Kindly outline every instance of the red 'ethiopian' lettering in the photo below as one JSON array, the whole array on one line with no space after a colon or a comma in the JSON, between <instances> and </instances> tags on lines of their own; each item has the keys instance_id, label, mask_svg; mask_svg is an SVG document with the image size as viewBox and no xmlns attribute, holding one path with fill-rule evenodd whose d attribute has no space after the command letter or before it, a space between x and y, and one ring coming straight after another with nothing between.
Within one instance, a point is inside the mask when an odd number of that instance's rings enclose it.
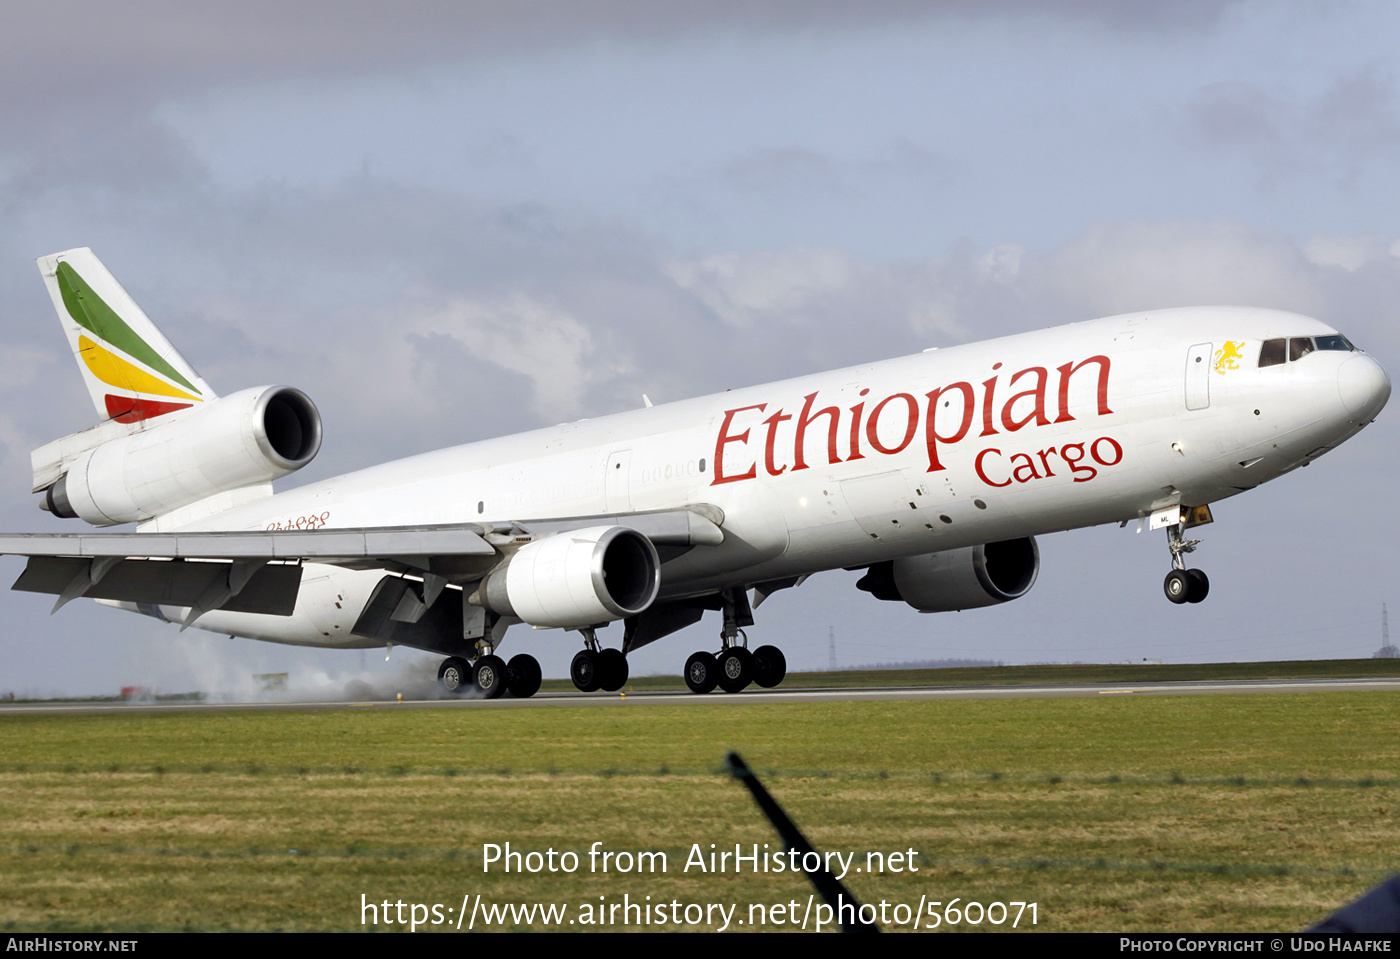
<instances>
[{"instance_id":1,"label":"red 'ethiopian' lettering","mask_svg":"<svg viewBox=\"0 0 1400 959\"><path fill-rule=\"evenodd\" d=\"M1110 360L1106 355L1094 355L1077 364L1067 363L1057 368L1060 375L1058 390L1059 414L1056 419L1057 423L1075 420L1069 409L1069 389L1070 377L1077 371L1092 362L1099 364L1099 376L1097 386L1097 399L1098 415L1107 415L1112 413L1107 400Z\"/></svg>"},{"instance_id":2,"label":"red 'ethiopian' lettering","mask_svg":"<svg viewBox=\"0 0 1400 959\"><path fill-rule=\"evenodd\" d=\"M899 453L911 443L917 431L919 416L918 401L909 393L897 393L882 400L873 410L867 423L866 432L867 438L872 448L882 454L891 455ZM879 438L877 429L881 414L885 406L895 400L903 400L907 405L908 414L905 432L899 443L893 447L885 447Z\"/></svg>"},{"instance_id":3,"label":"red 'ethiopian' lettering","mask_svg":"<svg viewBox=\"0 0 1400 959\"><path fill-rule=\"evenodd\" d=\"M717 440L714 458L714 479L710 485L715 485L755 478L757 474L756 462L746 473L732 476L725 476L723 459L726 446L731 443L747 443L750 431L746 429L743 433L732 436L728 433L734 414L748 410L757 410L761 412L766 409L767 403L726 410Z\"/></svg>"},{"instance_id":4,"label":"red 'ethiopian' lettering","mask_svg":"<svg viewBox=\"0 0 1400 959\"><path fill-rule=\"evenodd\" d=\"M1042 367L1033 367L1020 371L1010 378L1009 385L1014 386L1019 378L1027 374L1034 373L1038 379L1035 387L1013 395L1007 402L1001 413L1001 421L1004 428L1011 432L1018 431L1033 420L1038 426L1049 425L1050 421L1045 415L1045 392L1048 376L1046 369ZM1034 408L1022 418L1018 420L1012 419L1012 412L1018 400L1029 396L1034 399Z\"/></svg>"},{"instance_id":5,"label":"red 'ethiopian' lettering","mask_svg":"<svg viewBox=\"0 0 1400 959\"><path fill-rule=\"evenodd\" d=\"M819 393L814 392L804 397L804 404L796 424L796 432L794 446L793 471L807 469L808 465L805 460L805 436L807 428L820 416L829 416L827 443L828 464L832 464L842 462L837 452L838 431L841 412L838 407L830 406L812 413L812 408Z\"/></svg>"},{"instance_id":6,"label":"red 'ethiopian' lettering","mask_svg":"<svg viewBox=\"0 0 1400 959\"><path fill-rule=\"evenodd\" d=\"M936 389L926 394L929 404L926 419L926 444L929 462L928 473L946 469L939 460L937 446L938 442L955 443L963 439L969 431L974 418L975 396L973 388L969 382L957 382L950 385ZM937 419L940 409L947 409L948 400L940 406L939 401L944 392L958 390L962 396L962 419L957 429L951 435L944 435L938 432Z\"/></svg>"},{"instance_id":7,"label":"red 'ethiopian' lettering","mask_svg":"<svg viewBox=\"0 0 1400 959\"><path fill-rule=\"evenodd\" d=\"M1097 369L1093 403L1097 416L1112 415L1108 396L1111 362L1108 356L1100 354L1056 367L1056 417L1051 421L1048 405L1051 377L1047 366L1029 366L1010 375L1005 384L1009 391L1025 385L998 404L1001 362L991 365L994 375L975 388L971 381L957 381L926 392L921 398L910 392L893 392L876 401L865 417L869 387L859 389L858 401L847 409L834 405L819 406L820 390L804 395L800 412L795 415L780 407L760 421L756 416L742 432L736 431L735 417L749 412L766 413L768 402L725 410L716 440L712 486L752 479L758 477L760 458L766 475L774 476L811 468L810 454L821 449L820 440L807 444L809 430L825 437L826 466L863 459L862 442L875 454L891 456L903 453L914 441L922 424L929 473L945 470L946 448L965 440L980 417L982 437L1076 420L1071 404L1071 381L1076 374L1092 365ZM1056 476L1051 456L1070 468L1077 483L1089 479L1096 469L1082 463L1083 447L1074 444L1037 451L1038 465L1030 453L1007 454L1007 480L991 479L984 469L1004 456L998 449L983 450L975 459L974 469L983 480L994 486ZM1103 466L1115 465L1123 455L1115 440L1101 436L1089 457ZM747 448L754 425L764 425L762 454L749 450L745 467L734 466L735 446ZM903 403L907 415L898 418L897 404Z\"/></svg>"}]
</instances>

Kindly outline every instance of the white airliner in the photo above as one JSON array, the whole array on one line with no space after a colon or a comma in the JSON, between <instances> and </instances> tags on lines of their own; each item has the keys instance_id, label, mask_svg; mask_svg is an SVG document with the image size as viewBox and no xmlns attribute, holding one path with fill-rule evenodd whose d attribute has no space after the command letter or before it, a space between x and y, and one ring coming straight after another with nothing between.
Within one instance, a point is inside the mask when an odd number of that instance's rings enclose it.
<instances>
[{"instance_id":1,"label":"white airliner","mask_svg":"<svg viewBox=\"0 0 1400 959\"><path fill-rule=\"evenodd\" d=\"M744 630L764 598L826 569L865 569L858 588L927 612L966 609L1014 600L1032 588L1039 568L1036 534L1131 520L1166 531L1171 562L1164 589L1172 603L1201 602L1210 587L1204 572L1185 567L1186 529L1211 521L1210 505L1307 464L1371 422L1390 397L1390 381L1380 365L1323 322L1287 312L1239 308L1174 309L1105 318L661 405L424 454L274 495L270 482L307 465L322 442L318 410L302 392L277 385L217 397L87 248L40 258L40 268L102 422L33 452L34 488L51 514L103 527L136 522L136 532L0 535L0 552L31 557L14 588L59 595L55 609L80 595L180 624L273 642L339 648L401 644L443 654L439 677L447 690L530 697L540 686L540 666L527 652L506 662L495 654L511 624L576 630L583 640L570 672L580 690L618 689L627 681L627 653L719 611L723 622L718 649L695 652L684 665L686 683L697 692L779 684L787 671L782 651L769 644L750 651ZM622 649L600 647L594 630L621 619Z\"/></svg>"}]
</instances>

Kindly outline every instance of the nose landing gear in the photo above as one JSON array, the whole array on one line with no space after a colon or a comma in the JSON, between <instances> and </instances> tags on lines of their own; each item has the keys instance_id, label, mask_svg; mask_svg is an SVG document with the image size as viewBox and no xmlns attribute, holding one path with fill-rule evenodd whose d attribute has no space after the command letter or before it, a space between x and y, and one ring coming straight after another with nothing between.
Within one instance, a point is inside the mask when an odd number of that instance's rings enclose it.
<instances>
[{"instance_id":1,"label":"nose landing gear","mask_svg":"<svg viewBox=\"0 0 1400 959\"><path fill-rule=\"evenodd\" d=\"M1164 591L1168 600L1175 604L1190 603L1198 603L1205 599L1209 591L1209 580L1205 573L1198 569L1175 569L1168 573L1164 582Z\"/></svg>"},{"instance_id":2,"label":"nose landing gear","mask_svg":"<svg viewBox=\"0 0 1400 959\"><path fill-rule=\"evenodd\" d=\"M1165 526L1174 569L1166 575L1163 586L1167 599L1174 604L1198 603L1204 600L1209 592L1209 579L1202 570L1186 568L1183 556L1194 551L1202 541L1198 539L1188 540L1183 537L1185 528L1212 521L1208 507L1198 507L1194 509L1173 507L1153 515L1154 525L1164 513L1172 522Z\"/></svg>"}]
</instances>

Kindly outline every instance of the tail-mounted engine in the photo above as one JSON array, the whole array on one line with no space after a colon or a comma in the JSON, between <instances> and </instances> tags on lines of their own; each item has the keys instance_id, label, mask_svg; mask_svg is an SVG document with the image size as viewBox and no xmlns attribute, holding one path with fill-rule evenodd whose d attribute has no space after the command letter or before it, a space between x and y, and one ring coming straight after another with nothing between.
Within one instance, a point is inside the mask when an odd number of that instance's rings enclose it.
<instances>
[{"instance_id":1,"label":"tail-mounted engine","mask_svg":"<svg viewBox=\"0 0 1400 959\"><path fill-rule=\"evenodd\" d=\"M639 614L650 606L659 592L660 562L653 542L637 530L619 526L600 526L559 533L524 545L483 580L472 599L496 614L512 616L532 626L574 628L591 626Z\"/></svg>"},{"instance_id":2,"label":"tail-mounted engine","mask_svg":"<svg viewBox=\"0 0 1400 959\"><path fill-rule=\"evenodd\" d=\"M101 443L62 463L62 475L47 490L45 507L59 517L82 519L96 527L146 520L223 492L268 482L296 471L313 460L323 439L319 414L313 402L301 391L279 385L241 391L208 403L203 408L156 421L137 432Z\"/></svg>"},{"instance_id":3,"label":"tail-mounted engine","mask_svg":"<svg viewBox=\"0 0 1400 959\"><path fill-rule=\"evenodd\" d=\"M1038 547L1032 537L1017 539L910 557L874 564L856 586L882 600L903 601L922 612L941 612L977 608L1021 598L1034 585L1039 569Z\"/></svg>"}]
</instances>

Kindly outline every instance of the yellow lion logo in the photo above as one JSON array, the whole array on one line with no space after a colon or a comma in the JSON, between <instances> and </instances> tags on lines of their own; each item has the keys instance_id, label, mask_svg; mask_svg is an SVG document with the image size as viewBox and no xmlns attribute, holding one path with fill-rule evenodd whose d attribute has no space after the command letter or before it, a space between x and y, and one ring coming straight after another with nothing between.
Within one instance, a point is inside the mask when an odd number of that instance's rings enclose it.
<instances>
[{"instance_id":1,"label":"yellow lion logo","mask_svg":"<svg viewBox=\"0 0 1400 959\"><path fill-rule=\"evenodd\" d=\"M1215 352L1213 368L1218 373L1223 375L1230 370L1239 369L1239 361L1244 358L1240 350L1244 345L1244 341L1226 341L1223 347Z\"/></svg>"}]
</instances>

